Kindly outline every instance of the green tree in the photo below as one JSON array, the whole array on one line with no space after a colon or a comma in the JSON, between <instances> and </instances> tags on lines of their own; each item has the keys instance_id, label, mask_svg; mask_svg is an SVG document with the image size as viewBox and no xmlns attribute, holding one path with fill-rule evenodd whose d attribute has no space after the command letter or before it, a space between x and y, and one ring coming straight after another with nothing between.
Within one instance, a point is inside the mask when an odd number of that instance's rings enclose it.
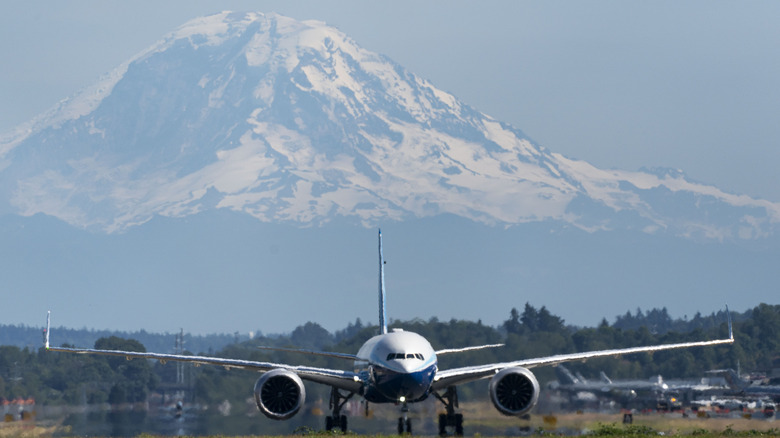
<instances>
[{"instance_id":1,"label":"green tree","mask_svg":"<svg viewBox=\"0 0 780 438\"><path fill-rule=\"evenodd\" d=\"M297 348L310 348L321 349L332 344L333 342L333 338L329 332L318 324L311 322L307 322L305 325L297 327L291 334L290 339L293 345Z\"/></svg>"},{"instance_id":2,"label":"green tree","mask_svg":"<svg viewBox=\"0 0 780 438\"><path fill-rule=\"evenodd\" d=\"M520 321L520 317L519 313L517 309L513 307L510 312L510 318L503 323L503 328L507 333L516 334L520 334L522 330L522 326Z\"/></svg>"},{"instance_id":3,"label":"green tree","mask_svg":"<svg viewBox=\"0 0 780 438\"><path fill-rule=\"evenodd\" d=\"M140 359L127 360L120 356L107 356L99 358L106 362L114 372L111 381L112 386L109 395L109 402L114 404L128 402L134 403L145 401L149 393L156 385L157 379L148 360ZM95 344L95 349L112 350L134 352L146 352L145 348L139 341L112 337L98 339Z\"/></svg>"}]
</instances>

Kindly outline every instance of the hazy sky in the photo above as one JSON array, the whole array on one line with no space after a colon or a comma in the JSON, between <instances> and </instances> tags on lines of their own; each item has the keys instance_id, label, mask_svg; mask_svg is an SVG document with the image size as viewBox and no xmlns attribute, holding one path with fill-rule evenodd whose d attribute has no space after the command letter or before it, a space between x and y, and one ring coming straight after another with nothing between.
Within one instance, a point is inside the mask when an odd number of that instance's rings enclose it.
<instances>
[{"instance_id":1,"label":"hazy sky","mask_svg":"<svg viewBox=\"0 0 780 438\"><path fill-rule=\"evenodd\" d=\"M44 111L158 40L161 36L193 18L225 10L276 12L298 19L318 19L337 27L367 49L386 55L483 112L511 124L548 149L607 168L634 169L657 166L680 168L695 180L711 183L725 190L780 202L780 2L663 1L645 2L605 1L564 2L550 1L395 1L391 2L323 1L43 1L11 0L0 4L0 131L4 132Z\"/></svg>"},{"instance_id":2,"label":"hazy sky","mask_svg":"<svg viewBox=\"0 0 780 438\"><path fill-rule=\"evenodd\" d=\"M223 10L277 12L300 20L316 18L340 29L365 48L383 54L479 110L524 131L533 140L551 150L607 168L635 169L658 166L680 168L692 179L713 184L725 190L780 202L780 11L780 2L661 1L647 2L606 1L386 1L110 1L50 1L8 0L0 3L0 132L9 131L78 91L191 19Z\"/></svg>"}]
</instances>

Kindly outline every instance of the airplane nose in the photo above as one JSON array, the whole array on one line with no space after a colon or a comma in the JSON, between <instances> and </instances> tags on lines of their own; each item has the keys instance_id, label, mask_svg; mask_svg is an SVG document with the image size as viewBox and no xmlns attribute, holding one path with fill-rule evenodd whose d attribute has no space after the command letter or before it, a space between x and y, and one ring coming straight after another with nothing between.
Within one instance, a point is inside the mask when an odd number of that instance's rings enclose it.
<instances>
[{"instance_id":1,"label":"airplane nose","mask_svg":"<svg viewBox=\"0 0 780 438\"><path fill-rule=\"evenodd\" d=\"M428 383L424 374L425 373L409 373L400 378L399 391L398 390L399 397L403 396L408 400L414 400L423 396L428 388Z\"/></svg>"},{"instance_id":2,"label":"airplane nose","mask_svg":"<svg viewBox=\"0 0 780 438\"><path fill-rule=\"evenodd\" d=\"M430 384L430 380L423 372L413 372L411 373L397 373L385 380L381 386L384 394L392 400L398 401L405 400L407 401L419 399L425 395L429 388Z\"/></svg>"}]
</instances>

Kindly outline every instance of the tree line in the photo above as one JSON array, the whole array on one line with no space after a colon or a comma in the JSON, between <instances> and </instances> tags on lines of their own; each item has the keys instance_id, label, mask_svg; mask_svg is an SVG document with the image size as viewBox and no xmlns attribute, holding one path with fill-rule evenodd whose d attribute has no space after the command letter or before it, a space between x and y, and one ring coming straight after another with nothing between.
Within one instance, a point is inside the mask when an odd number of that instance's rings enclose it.
<instances>
[{"instance_id":1,"label":"tree line","mask_svg":"<svg viewBox=\"0 0 780 438\"><path fill-rule=\"evenodd\" d=\"M142 343L149 351L162 352L174 352L176 333L154 333L143 330L130 332L109 330L79 329L56 327L52 330L54 338L58 345L64 343L79 346L92 346L100 338L116 337L136 340ZM37 326L0 324L0 345L15 346L22 348L36 349L42 345L42 326ZM232 343L248 340L250 335L236 333L230 334L222 333L218 334L196 335L184 333L183 344L192 351L212 353Z\"/></svg>"},{"instance_id":2,"label":"tree line","mask_svg":"<svg viewBox=\"0 0 780 438\"><path fill-rule=\"evenodd\" d=\"M427 320L394 321L391 326L418 333L428 339L435 349L462 347L485 344L505 343L503 347L440 357L440 369L583 351L723 338L728 336L725 312L679 320L670 319L665 309L631 313L618 317L612 325L605 320L597 327L582 328L567 326L561 318L552 314L544 307L538 308L526 303L522 310L512 309L507 320L497 327L461 320L440 321L436 317ZM176 364L102 356L46 352L41 348L2 346L0 350L0 399L34 398L37 403L54 404L129 403L145 401L153 391L164 391L176 382ZM769 371L780 366L780 305L761 304L743 313L733 313L735 344L722 346L639 354L616 358L601 358L570 364L573 369L585 375L597 375L601 370L613 378L648 378L659 374L666 378L698 378L710 369L738 367L751 371ZM292 347L354 354L366 340L378 333L378 327L364 324L359 320L332 334L314 322L309 322L282 336L262 336L230 343L218 351L198 351L197 354L252 360L349 369L353 364L344 360L285 351L259 350L258 346ZM246 403L258 374L239 370L228 371L220 367L187 367L185 383L190 401L216 404L226 399L235 404ZM94 348L146 351L145 345L136 340L107 336L96 340ZM462 400L487 397L487 392L479 381L460 390ZM541 383L554 379L554 372L549 366L534 369ZM327 399L327 388L312 384L307 391Z\"/></svg>"}]
</instances>

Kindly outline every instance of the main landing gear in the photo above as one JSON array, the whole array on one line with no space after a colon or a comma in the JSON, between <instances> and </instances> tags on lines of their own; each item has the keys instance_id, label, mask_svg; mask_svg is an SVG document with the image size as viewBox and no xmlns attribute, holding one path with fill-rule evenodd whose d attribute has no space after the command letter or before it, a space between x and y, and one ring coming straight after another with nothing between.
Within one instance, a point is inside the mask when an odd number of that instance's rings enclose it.
<instances>
[{"instance_id":1,"label":"main landing gear","mask_svg":"<svg viewBox=\"0 0 780 438\"><path fill-rule=\"evenodd\" d=\"M454 436L463 436L463 414L455 414L455 410L458 406L458 398L456 388L453 386L449 386L443 395L441 395L437 392L433 393L435 397L443 403L447 413L439 415L439 436L446 436L448 427L454 428Z\"/></svg>"},{"instance_id":2,"label":"main landing gear","mask_svg":"<svg viewBox=\"0 0 780 438\"><path fill-rule=\"evenodd\" d=\"M342 432L346 433L347 429L347 416L341 414L341 410L348 400L353 397L355 393L350 393L345 396L336 388L331 388L330 402L329 406L331 410L331 415L326 418L326 431L330 431L338 427Z\"/></svg>"}]
</instances>

